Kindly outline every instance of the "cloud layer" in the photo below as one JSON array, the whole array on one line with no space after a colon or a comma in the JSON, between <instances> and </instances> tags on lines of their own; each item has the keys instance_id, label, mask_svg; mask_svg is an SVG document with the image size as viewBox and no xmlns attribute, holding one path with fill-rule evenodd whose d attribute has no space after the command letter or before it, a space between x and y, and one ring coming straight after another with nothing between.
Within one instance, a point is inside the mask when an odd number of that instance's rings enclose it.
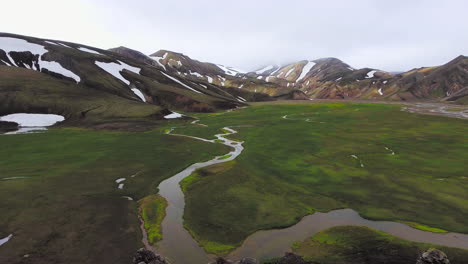
<instances>
[{"instance_id":1,"label":"cloud layer","mask_svg":"<svg viewBox=\"0 0 468 264\"><path fill-rule=\"evenodd\" d=\"M34 1L17 0L2 4L1 31L78 42L106 49L122 45L150 54L162 48L184 53L196 59L233 66L249 70L271 63L285 63L297 60L336 57L355 67L372 67L390 71L402 71L417 67L443 64L459 55L468 55L468 24L466 20L467 1L459 0L436 1L432 0L394 1L360 0L331 0L325 1L291 0L287 1L245 0L230 1L200 0L157 1L89 0L63 1L52 0Z\"/></svg>"}]
</instances>

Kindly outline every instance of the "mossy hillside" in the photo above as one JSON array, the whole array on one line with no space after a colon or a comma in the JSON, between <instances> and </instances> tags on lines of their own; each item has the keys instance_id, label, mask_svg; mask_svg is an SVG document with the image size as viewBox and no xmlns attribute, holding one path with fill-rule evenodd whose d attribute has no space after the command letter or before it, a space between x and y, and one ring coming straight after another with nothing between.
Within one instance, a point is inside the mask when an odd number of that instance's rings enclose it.
<instances>
[{"instance_id":1,"label":"mossy hillside","mask_svg":"<svg viewBox=\"0 0 468 264\"><path fill-rule=\"evenodd\" d=\"M466 263L468 256L467 250L453 248L423 243L412 242L400 239L385 233L365 227L347 226L339 226L322 231L302 242L296 242L292 248L294 252L308 260L323 264L372 264L377 263L400 264L406 263L411 264L415 263L421 253L431 248L436 248L446 253L451 263L456 264Z\"/></svg>"},{"instance_id":2,"label":"mossy hillside","mask_svg":"<svg viewBox=\"0 0 468 264\"><path fill-rule=\"evenodd\" d=\"M210 138L225 126L233 126L239 133L227 137L237 137L244 142L244 151L236 160L236 164L227 170L197 178L186 188L186 200L185 217L186 225L195 235L199 241L212 241L222 245L237 246L250 234L258 230L289 226L295 224L303 216L318 211L327 211L339 208L352 208L366 218L376 220L407 221L445 230L459 232L468 232L465 221L468 210L464 165L467 155L468 139L464 132L467 121L451 118L413 114L401 111L399 105L357 104L338 103L330 104L301 104L288 102L271 104L265 103L227 113L219 113L196 116L209 127L193 126L179 127L178 133Z\"/></svg>"},{"instance_id":3,"label":"mossy hillside","mask_svg":"<svg viewBox=\"0 0 468 264\"><path fill-rule=\"evenodd\" d=\"M142 246L140 224L137 217L138 210L136 201L150 195L158 192L158 186L161 181L174 175L193 163L210 159L228 152L229 148L220 144L212 144L191 139L165 135L159 131L141 132L126 132L90 131L82 129L51 129L44 133L16 135L0 135L0 178L25 177L17 180L0 180L0 237L4 237L12 233L14 238L0 248L0 262L13 263L21 261L24 254L29 254L29 260L34 263L85 263L98 260L102 263L129 263L135 251ZM126 178L123 189L119 190L115 179ZM123 196L130 196L135 201L130 201ZM104 259L102 252L109 252Z\"/></svg>"},{"instance_id":4,"label":"mossy hillside","mask_svg":"<svg viewBox=\"0 0 468 264\"><path fill-rule=\"evenodd\" d=\"M21 68L0 66L0 90L4 96L0 96L0 114L6 114L18 112L28 112L51 113L64 115L68 121L78 121L86 123L101 122L107 120L123 120L148 119L148 117L160 115L161 107L154 105L146 104L133 100L129 100L119 96L106 93L98 90L90 89L83 85L78 85L65 80L60 80L42 73Z\"/></svg>"}]
</instances>

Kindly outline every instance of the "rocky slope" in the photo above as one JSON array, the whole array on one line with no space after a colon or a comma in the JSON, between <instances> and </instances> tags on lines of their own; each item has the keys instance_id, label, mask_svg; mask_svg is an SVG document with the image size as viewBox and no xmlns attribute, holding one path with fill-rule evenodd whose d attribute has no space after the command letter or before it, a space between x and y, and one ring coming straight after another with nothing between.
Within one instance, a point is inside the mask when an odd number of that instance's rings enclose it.
<instances>
[{"instance_id":1,"label":"rocky slope","mask_svg":"<svg viewBox=\"0 0 468 264\"><path fill-rule=\"evenodd\" d=\"M461 56L446 64L436 67L415 69L405 73L395 74L371 68L355 69L335 58L328 58L311 61L303 61L287 65L279 68L267 67L267 71L260 71L249 73L252 77L257 75L261 78L269 81L279 83L283 86L291 86L304 92L314 98L355 98L401 100L419 100L424 99L454 101L462 101L468 95L468 57Z\"/></svg>"},{"instance_id":2,"label":"rocky slope","mask_svg":"<svg viewBox=\"0 0 468 264\"><path fill-rule=\"evenodd\" d=\"M152 55L165 69L182 78L194 79L217 85L225 90L234 88L256 94L260 93L282 99L303 99L310 98L333 99L350 99L355 98L377 100L411 100L456 101L460 103L468 103L468 82L467 57L461 56L443 66L416 69L402 73L392 73L370 68L356 69L336 58L324 58L311 61L305 60L281 66L277 65L269 65L255 71L246 73L229 67L208 63L200 62L182 54L164 50L156 52ZM302 91L306 97L287 97L294 91ZM248 100L255 100L253 97Z\"/></svg>"}]
</instances>

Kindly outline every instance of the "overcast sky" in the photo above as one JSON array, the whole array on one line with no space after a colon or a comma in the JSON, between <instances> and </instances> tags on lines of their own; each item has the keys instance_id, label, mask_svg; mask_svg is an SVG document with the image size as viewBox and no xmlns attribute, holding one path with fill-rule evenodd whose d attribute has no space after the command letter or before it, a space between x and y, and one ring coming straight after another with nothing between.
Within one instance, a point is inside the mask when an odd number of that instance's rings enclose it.
<instances>
[{"instance_id":1,"label":"overcast sky","mask_svg":"<svg viewBox=\"0 0 468 264\"><path fill-rule=\"evenodd\" d=\"M126 46L149 54L161 49L181 52L195 59L228 65L250 70L268 64L326 57L337 57L354 67L371 67L389 71L404 71L415 67L438 65L445 63L459 55L468 55L468 1L464 0L318 0L289 0L285 1L265 0L98 0L3 0L0 21L0 31L81 43L105 49L120 46Z\"/></svg>"}]
</instances>

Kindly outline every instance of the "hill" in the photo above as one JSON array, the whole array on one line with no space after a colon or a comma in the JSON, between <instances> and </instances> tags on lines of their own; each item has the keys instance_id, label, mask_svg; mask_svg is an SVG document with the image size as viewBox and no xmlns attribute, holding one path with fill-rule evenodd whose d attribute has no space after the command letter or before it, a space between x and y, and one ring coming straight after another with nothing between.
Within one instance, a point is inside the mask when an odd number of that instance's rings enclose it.
<instances>
[{"instance_id":1,"label":"hill","mask_svg":"<svg viewBox=\"0 0 468 264\"><path fill-rule=\"evenodd\" d=\"M18 112L54 113L66 116L68 121L76 121L81 123L120 119L161 119L173 110L192 112L210 112L219 109L228 109L244 105L244 101L212 85L208 87L197 81L182 80L157 66L157 62L152 63L150 58L145 58L143 54L126 49L108 51L80 44L9 34L0 32L0 94L0 115Z\"/></svg>"}]
</instances>

